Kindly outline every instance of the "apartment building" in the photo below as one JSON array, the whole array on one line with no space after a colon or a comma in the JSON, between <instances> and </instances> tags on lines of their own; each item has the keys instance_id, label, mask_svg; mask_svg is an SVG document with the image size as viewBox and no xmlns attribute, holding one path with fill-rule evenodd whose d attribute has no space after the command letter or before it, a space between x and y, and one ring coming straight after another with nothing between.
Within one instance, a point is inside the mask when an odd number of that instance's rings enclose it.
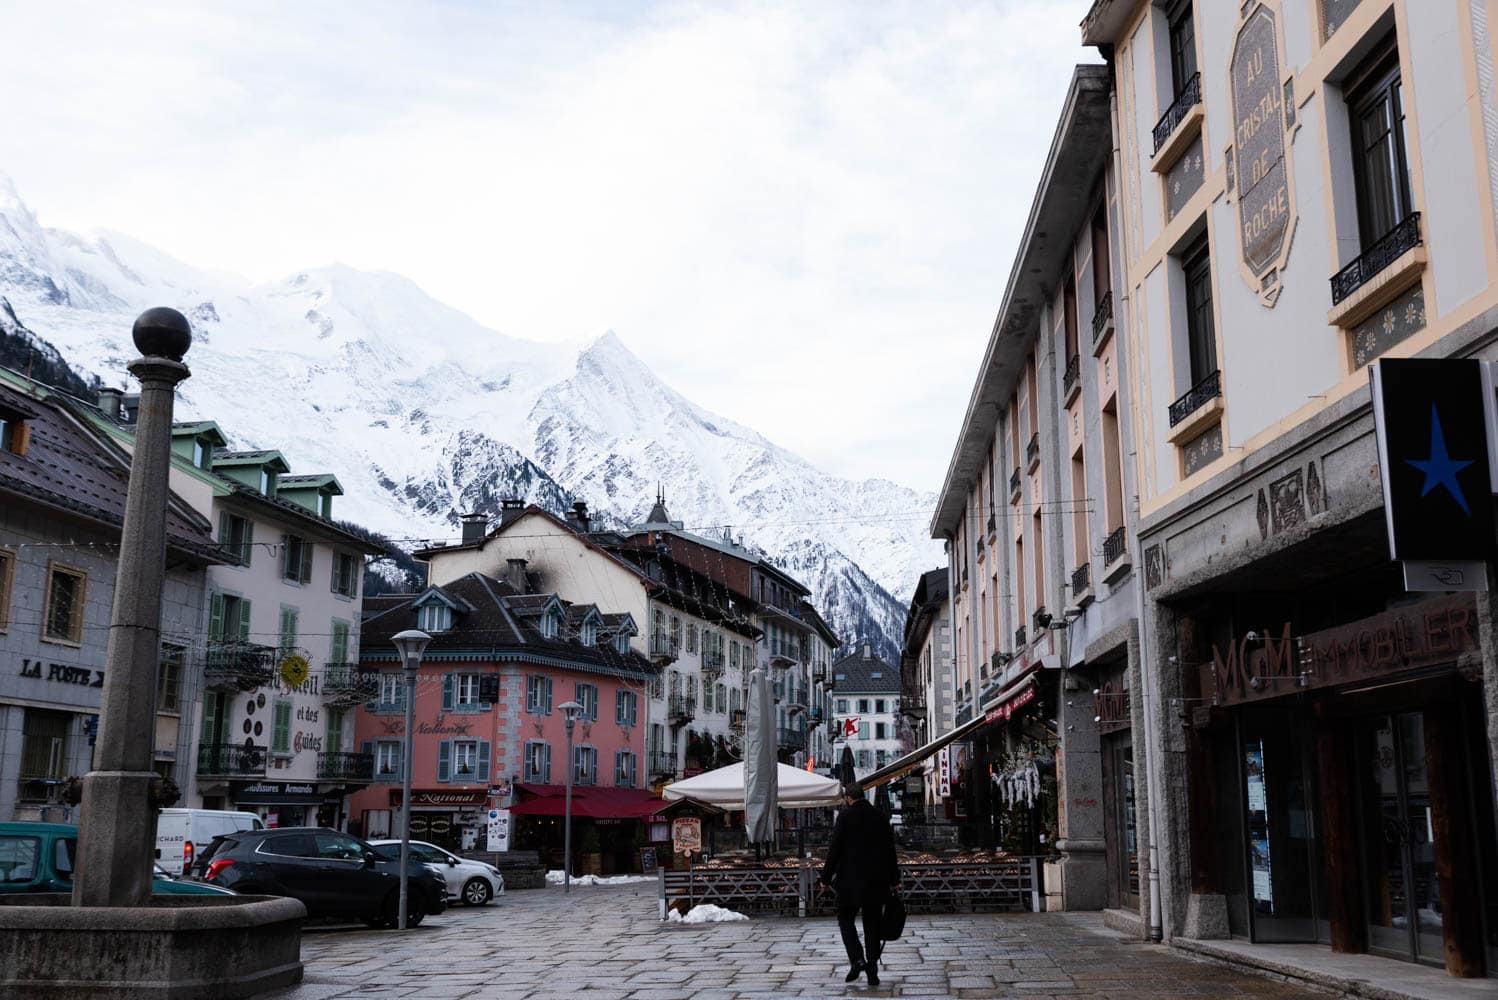
<instances>
[{"instance_id":1,"label":"apartment building","mask_svg":"<svg viewBox=\"0 0 1498 1000\"><path fill-rule=\"evenodd\" d=\"M1367 367L1380 357L1493 358L1498 355L1498 142L1490 3L1442 0L1210 3L1097 0L1081 31L1107 58L1118 96L1113 108L1119 212L1116 312L1129 331L1118 357L1134 402L1124 413L1133 434L1139 514L1134 552L1145 586L1141 641L1152 767L1157 773L1158 922L1167 938L1239 937L1253 943L1299 942L1435 965L1462 977L1498 970L1498 842L1494 835L1492 719L1498 683L1491 633L1476 626L1494 613L1490 594L1423 583L1414 591L1389 557ZM1435 495L1432 517L1463 517L1455 492ZM1444 449L1437 411L1430 419L1431 458Z\"/></svg>"},{"instance_id":2,"label":"apartment building","mask_svg":"<svg viewBox=\"0 0 1498 1000\"><path fill-rule=\"evenodd\" d=\"M899 733L900 693L900 675L898 669L875 655L869 643L860 643L853 652L836 660L831 666L835 688L833 712L841 733L840 743L852 751L856 777L862 779L900 758L906 748ZM898 788L894 790L897 800L903 790Z\"/></svg>"},{"instance_id":3,"label":"apartment building","mask_svg":"<svg viewBox=\"0 0 1498 1000\"><path fill-rule=\"evenodd\" d=\"M952 629L948 570L936 569L922 575L907 611L900 665L901 714L908 720L913 745L920 747L955 728L955 688L952 669ZM921 762L918 774L922 811L929 820L945 819L946 805L952 793L949 773L944 790L939 757L931 756ZM907 821L911 812L911 803L906 804Z\"/></svg>"}]
</instances>

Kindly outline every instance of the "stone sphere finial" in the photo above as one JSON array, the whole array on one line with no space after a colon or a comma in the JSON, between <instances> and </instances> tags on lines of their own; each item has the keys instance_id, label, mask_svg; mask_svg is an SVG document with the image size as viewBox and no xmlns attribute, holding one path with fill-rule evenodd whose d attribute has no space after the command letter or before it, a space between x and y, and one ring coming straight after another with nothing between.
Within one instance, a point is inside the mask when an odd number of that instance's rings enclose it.
<instances>
[{"instance_id":1,"label":"stone sphere finial","mask_svg":"<svg viewBox=\"0 0 1498 1000\"><path fill-rule=\"evenodd\" d=\"M156 307L147 310L138 317L133 325L132 334L136 348L145 356L165 357L180 363L192 342L191 327L185 316L176 310L168 307Z\"/></svg>"}]
</instances>

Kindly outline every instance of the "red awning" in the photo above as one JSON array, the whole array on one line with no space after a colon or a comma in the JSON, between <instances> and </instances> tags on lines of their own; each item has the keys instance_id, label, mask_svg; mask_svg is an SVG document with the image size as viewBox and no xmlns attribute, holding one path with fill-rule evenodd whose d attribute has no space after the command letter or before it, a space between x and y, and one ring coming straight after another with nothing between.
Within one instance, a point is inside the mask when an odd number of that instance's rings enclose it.
<instances>
[{"instance_id":1,"label":"red awning","mask_svg":"<svg viewBox=\"0 0 1498 1000\"><path fill-rule=\"evenodd\" d=\"M572 815L579 817L602 819L638 819L655 813L669 805L665 800L651 792L640 789L574 786L572 794ZM510 807L512 815L547 816L563 816L565 809L565 787L560 785L518 784L514 785L521 800Z\"/></svg>"}]
</instances>

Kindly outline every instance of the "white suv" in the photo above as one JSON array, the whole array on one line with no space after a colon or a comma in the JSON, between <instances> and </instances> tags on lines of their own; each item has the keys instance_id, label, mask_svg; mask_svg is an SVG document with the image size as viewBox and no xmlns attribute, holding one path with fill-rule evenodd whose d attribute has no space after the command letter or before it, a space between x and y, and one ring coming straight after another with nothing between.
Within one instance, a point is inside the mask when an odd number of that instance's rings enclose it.
<instances>
[{"instance_id":1,"label":"white suv","mask_svg":"<svg viewBox=\"0 0 1498 1000\"><path fill-rule=\"evenodd\" d=\"M468 905L480 906L486 904L493 898L504 894L504 880L498 869L486 863L462 858L430 843L413 840L409 842L410 855L441 875L446 883L449 900L459 900ZM400 841L384 839L369 842L392 860L399 857Z\"/></svg>"}]
</instances>

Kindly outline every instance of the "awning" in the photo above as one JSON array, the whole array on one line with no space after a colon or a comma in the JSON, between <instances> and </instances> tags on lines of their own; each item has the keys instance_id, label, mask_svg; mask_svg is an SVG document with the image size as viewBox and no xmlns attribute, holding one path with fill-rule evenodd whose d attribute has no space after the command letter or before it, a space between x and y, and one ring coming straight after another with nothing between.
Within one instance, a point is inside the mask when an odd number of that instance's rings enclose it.
<instances>
[{"instance_id":1,"label":"awning","mask_svg":"<svg viewBox=\"0 0 1498 1000\"><path fill-rule=\"evenodd\" d=\"M574 817L601 819L637 819L654 814L667 805L666 801L653 793L640 789L575 786L572 791L571 811ZM561 817L565 812L565 786L515 783L516 793L522 799L509 808L512 815Z\"/></svg>"},{"instance_id":2,"label":"awning","mask_svg":"<svg viewBox=\"0 0 1498 1000\"><path fill-rule=\"evenodd\" d=\"M931 756L953 742L962 739L991 722L1008 719L1012 713L1033 701L1036 695L1035 681L1039 668L1038 661L987 702L972 719L863 778L860 783L867 789L886 783L906 775Z\"/></svg>"}]
</instances>

